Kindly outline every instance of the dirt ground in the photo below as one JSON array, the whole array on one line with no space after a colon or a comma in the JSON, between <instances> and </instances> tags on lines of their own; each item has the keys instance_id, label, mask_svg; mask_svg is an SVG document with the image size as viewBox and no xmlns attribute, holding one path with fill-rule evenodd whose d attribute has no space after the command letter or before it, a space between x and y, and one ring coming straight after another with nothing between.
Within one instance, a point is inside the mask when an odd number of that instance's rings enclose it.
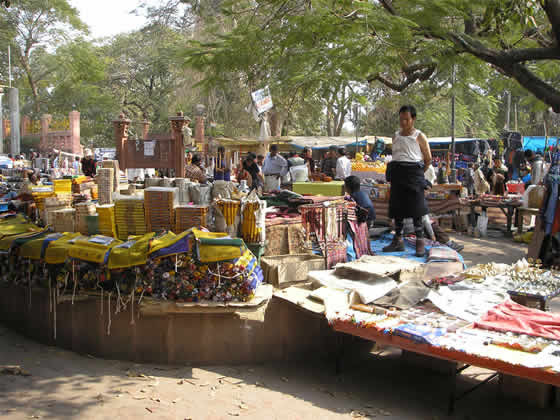
<instances>
[{"instance_id":1,"label":"dirt ground","mask_svg":"<svg viewBox=\"0 0 560 420\"><path fill-rule=\"evenodd\" d=\"M531 419L558 419L558 411L535 408L527 403L498 397L498 386L493 382L458 402L454 416L447 417L447 397L450 384L449 376L405 363L397 350L383 349L360 358L347 356L344 361L342 374L336 375L333 361L318 355L315 360L302 362L245 366L161 366L99 359L46 346L27 339L0 326L0 365L20 365L30 376L0 374L0 417L8 419L137 419L229 419L239 417L249 419L341 419L364 418L409 419L482 419L486 418ZM527 247L502 238L476 239L456 236L456 240L465 245L464 256L468 264L491 261L512 262L524 256ZM490 372L469 367L457 380L459 393L486 376Z\"/></svg>"}]
</instances>

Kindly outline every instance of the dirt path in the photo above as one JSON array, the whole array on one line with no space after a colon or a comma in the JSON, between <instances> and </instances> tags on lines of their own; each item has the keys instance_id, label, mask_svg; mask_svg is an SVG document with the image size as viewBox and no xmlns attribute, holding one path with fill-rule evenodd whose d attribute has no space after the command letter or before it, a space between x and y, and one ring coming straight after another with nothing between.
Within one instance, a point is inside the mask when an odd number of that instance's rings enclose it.
<instances>
[{"instance_id":1,"label":"dirt path","mask_svg":"<svg viewBox=\"0 0 560 420\"><path fill-rule=\"evenodd\" d=\"M259 419L343 419L366 418L409 419L470 419L497 418L522 419L535 418L535 409L527 404L497 399L497 386L491 384L458 403L455 416L446 417L446 396L450 381L443 375L405 364L400 358L398 351L386 351L359 359L348 357L342 375L335 375L333 363L318 355L317 359L309 362L226 367L206 367L139 365L128 362L98 359L42 345L0 327L0 365L19 365L32 376L0 375L0 417L8 419L136 419L230 419L234 418ZM524 255L527 247L514 244L509 240L481 240L457 236L456 240L465 244L465 261L489 261L512 262ZM459 390L468 388L469 382L483 378L488 372L470 368L460 379ZM538 419L558 419L558 412L538 409Z\"/></svg>"}]
</instances>

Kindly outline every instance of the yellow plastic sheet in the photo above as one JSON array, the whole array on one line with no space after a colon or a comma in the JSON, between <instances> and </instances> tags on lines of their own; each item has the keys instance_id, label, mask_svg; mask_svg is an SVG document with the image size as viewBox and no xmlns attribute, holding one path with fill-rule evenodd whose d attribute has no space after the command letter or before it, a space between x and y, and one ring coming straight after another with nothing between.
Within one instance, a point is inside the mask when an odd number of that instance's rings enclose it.
<instances>
[{"instance_id":1,"label":"yellow plastic sheet","mask_svg":"<svg viewBox=\"0 0 560 420\"><path fill-rule=\"evenodd\" d=\"M0 237L4 237L8 236L24 234L25 233L32 234L43 230L35 225L35 224L23 221L19 221L19 222L7 224L0 225Z\"/></svg>"},{"instance_id":2,"label":"yellow plastic sheet","mask_svg":"<svg viewBox=\"0 0 560 420\"><path fill-rule=\"evenodd\" d=\"M150 246L150 240L154 237L154 233L147 234L115 247L111 249L108 260L108 269L115 269L126 268L146 264ZM131 243L130 247L125 246Z\"/></svg>"},{"instance_id":3,"label":"yellow plastic sheet","mask_svg":"<svg viewBox=\"0 0 560 420\"><path fill-rule=\"evenodd\" d=\"M62 237L57 240L50 243L46 250L45 255L45 262L49 264L61 264L65 262L68 257L69 248L73 245L69 242L82 235L79 233L63 233Z\"/></svg>"},{"instance_id":4,"label":"yellow plastic sheet","mask_svg":"<svg viewBox=\"0 0 560 420\"><path fill-rule=\"evenodd\" d=\"M101 264L105 263L108 252L114 247L123 243L122 241L112 238L105 237L100 235L96 235L91 237L85 237L76 239L70 248L68 253L69 257L82 260ZM106 241L106 243L96 243L95 240Z\"/></svg>"},{"instance_id":5,"label":"yellow plastic sheet","mask_svg":"<svg viewBox=\"0 0 560 420\"><path fill-rule=\"evenodd\" d=\"M35 228L37 229L32 231L27 231L23 233L15 234L3 237L0 241L0 251L8 251L12 245L15 240L21 238L32 237L36 235L46 231L46 229Z\"/></svg>"}]
</instances>

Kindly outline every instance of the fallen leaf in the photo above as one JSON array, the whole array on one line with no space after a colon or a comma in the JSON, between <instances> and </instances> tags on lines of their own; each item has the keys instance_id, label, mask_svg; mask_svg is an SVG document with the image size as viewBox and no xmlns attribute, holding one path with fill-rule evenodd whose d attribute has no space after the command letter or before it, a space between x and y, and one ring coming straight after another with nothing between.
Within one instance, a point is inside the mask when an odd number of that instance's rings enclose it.
<instances>
[{"instance_id":1,"label":"fallen leaf","mask_svg":"<svg viewBox=\"0 0 560 420\"><path fill-rule=\"evenodd\" d=\"M233 416L240 416L240 413L238 412L228 412L228 415Z\"/></svg>"},{"instance_id":2,"label":"fallen leaf","mask_svg":"<svg viewBox=\"0 0 560 420\"><path fill-rule=\"evenodd\" d=\"M102 402L103 400L104 402L104 398L102 394L98 394L96 397L97 400Z\"/></svg>"},{"instance_id":3,"label":"fallen leaf","mask_svg":"<svg viewBox=\"0 0 560 420\"><path fill-rule=\"evenodd\" d=\"M171 401L173 402L171 403L175 404L181 400L181 398L177 398Z\"/></svg>"},{"instance_id":4,"label":"fallen leaf","mask_svg":"<svg viewBox=\"0 0 560 420\"><path fill-rule=\"evenodd\" d=\"M0 373L2 374L20 376L31 376L31 374L23 369L18 365L13 365L11 366L7 365L3 365L5 366L0 366Z\"/></svg>"},{"instance_id":5,"label":"fallen leaf","mask_svg":"<svg viewBox=\"0 0 560 420\"><path fill-rule=\"evenodd\" d=\"M33 419L40 419L41 417L37 415L31 415L30 418Z\"/></svg>"},{"instance_id":6,"label":"fallen leaf","mask_svg":"<svg viewBox=\"0 0 560 420\"><path fill-rule=\"evenodd\" d=\"M177 384L182 385L186 382L185 381L181 379L178 383L177 381Z\"/></svg>"},{"instance_id":7,"label":"fallen leaf","mask_svg":"<svg viewBox=\"0 0 560 420\"><path fill-rule=\"evenodd\" d=\"M151 409L147 407L145 409L151 413L153 413L152 409Z\"/></svg>"},{"instance_id":8,"label":"fallen leaf","mask_svg":"<svg viewBox=\"0 0 560 420\"><path fill-rule=\"evenodd\" d=\"M264 387L264 383L261 383L257 381L256 383L255 381L255 386L260 387Z\"/></svg>"},{"instance_id":9,"label":"fallen leaf","mask_svg":"<svg viewBox=\"0 0 560 420\"><path fill-rule=\"evenodd\" d=\"M146 393L147 391L144 389L140 389L141 394L142 393Z\"/></svg>"},{"instance_id":10,"label":"fallen leaf","mask_svg":"<svg viewBox=\"0 0 560 420\"><path fill-rule=\"evenodd\" d=\"M380 408L379 413L382 415L387 416L391 416L392 414L391 412L381 409Z\"/></svg>"},{"instance_id":11,"label":"fallen leaf","mask_svg":"<svg viewBox=\"0 0 560 420\"><path fill-rule=\"evenodd\" d=\"M358 410L352 410L351 413L350 413L353 418L362 418L366 417L366 413L362 412Z\"/></svg>"},{"instance_id":12,"label":"fallen leaf","mask_svg":"<svg viewBox=\"0 0 560 420\"><path fill-rule=\"evenodd\" d=\"M147 398L148 397L138 396L133 396L133 399L138 400L142 400Z\"/></svg>"},{"instance_id":13,"label":"fallen leaf","mask_svg":"<svg viewBox=\"0 0 560 420\"><path fill-rule=\"evenodd\" d=\"M281 380L285 382L288 382L288 378L284 377L281 377Z\"/></svg>"},{"instance_id":14,"label":"fallen leaf","mask_svg":"<svg viewBox=\"0 0 560 420\"><path fill-rule=\"evenodd\" d=\"M149 399L151 400L159 403L160 402L161 402L159 398L155 398L153 397Z\"/></svg>"},{"instance_id":15,"label":"fallen leaf","mask_svg":"<svg viewBox=\"0 0 560 420\"><path fill-rule=\"evenodd\" d=\"M246 410L250 409L249 408L245 403L241 402L242 403L239 403L238 407L241 409Z\"/></svg>"}]
</instances>

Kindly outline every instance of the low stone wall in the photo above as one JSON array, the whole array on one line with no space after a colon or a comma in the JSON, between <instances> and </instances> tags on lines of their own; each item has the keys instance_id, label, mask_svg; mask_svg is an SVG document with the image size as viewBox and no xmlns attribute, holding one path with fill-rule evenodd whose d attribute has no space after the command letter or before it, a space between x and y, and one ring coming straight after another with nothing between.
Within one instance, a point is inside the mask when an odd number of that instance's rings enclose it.
<instances>
[{"instance_id":1,"label":"low stone wall","mask_svg":"<svg viewBox=\"0 0 560 420\"><path fill-rule=\"evenodd\" d=\"M109 320L107 294L103 302L103 313L101 313L101 297L87 297L76 299L73 305L68 299L56 305L56 340L54 326L55 312L50 310L48 292L40 289L31 291L22 287L0 287L0 321L23 334L46 344L58 346L78 353L113 359L159 363L237 364L300 359L308 357L321 357L336 349L337 335L330 327L322 315L315 315L279 298L274 297L266 304L256 310L218 313L197 312L165 314L138 314L138 306L134 306L134 324L130 307L115 316L115 301L110 302L112 307L110 332L108 328Z\"/></svg>"}]
</instances>

